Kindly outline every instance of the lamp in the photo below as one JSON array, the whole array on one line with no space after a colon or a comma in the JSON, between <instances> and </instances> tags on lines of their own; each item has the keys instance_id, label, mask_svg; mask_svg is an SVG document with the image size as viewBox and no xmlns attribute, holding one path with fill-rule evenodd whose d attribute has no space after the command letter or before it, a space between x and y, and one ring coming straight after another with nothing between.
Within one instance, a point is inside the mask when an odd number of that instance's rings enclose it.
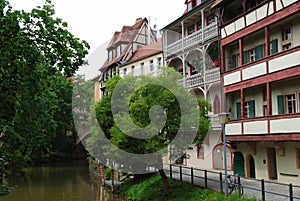
<instances>
[{"instance_id":1,"label":"lamp","mask_svg":"<svg viewBox=\"0 0 300 201\"><path fill-rule=\"evenodd\" d=\"M226 151L226 139L225 128L225 124L228 123L229 117L229 113L221 112L223 113L219 113L218 118L219 116L219 123L220 123L222 127L223 139L223 144L224 148L222 149L224 149L223 154L224 154L223 158L224 162L224 168L225 184L225 196L228 197L228 191L227 174L227 161L226 156L227 158Z\"/></svg>"}]
</instances>

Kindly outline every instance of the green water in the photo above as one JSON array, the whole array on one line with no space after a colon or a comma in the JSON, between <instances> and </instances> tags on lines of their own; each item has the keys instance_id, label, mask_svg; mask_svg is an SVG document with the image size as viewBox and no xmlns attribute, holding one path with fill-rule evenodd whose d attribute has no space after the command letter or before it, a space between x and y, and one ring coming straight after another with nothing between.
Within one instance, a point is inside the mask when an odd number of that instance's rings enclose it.
<instances>
[{"instance_id":1,"label":"green water","mask_svg":"<svg viewBox=\"0 0 300 201\"><path fill-rule=\"evenodd\" d=\"M117 198L112 198L112 195L104 189L102 185L98 184L90 173L87 165L79 164L74 164L70 165L48 166L30 168L26 169L26 172L24 176L15 178L8 178L3 181L16 189L7 196L0 197L0 201L111 201L120 200Z\"/></svg>"}]
</instances>

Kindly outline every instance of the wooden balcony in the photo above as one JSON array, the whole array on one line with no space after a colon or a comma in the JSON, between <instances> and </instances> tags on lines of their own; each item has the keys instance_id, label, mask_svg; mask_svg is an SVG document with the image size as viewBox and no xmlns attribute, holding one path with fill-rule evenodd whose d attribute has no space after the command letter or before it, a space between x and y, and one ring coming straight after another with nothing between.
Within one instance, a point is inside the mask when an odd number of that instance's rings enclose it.
<instances>
[{"instance_id":1,"label":"wooden balcony","mask_svg":"<svg viewBox=\"0 0 300 201\"><path fill-rule=\"evenodd\" d=\"M219 123L219 119L218 114L209 114L208 116L210 119L210 123L212 131L213 130L220 130L221 128L221 124Z\"/></svg>"},{"instance_id":2,"label":"wooden balcony","mask_svg":"<svg viewBox=\"0 0 300 201\"><path fill-rule=\"evenodd\" d=\"M204 86L204 84L208 85L210 84L219 83L220 81L220 69L219 67L215 67L215 68L207 70L204 77L204 73L200 73L190 76L185 77L179 81L181 85L186 87L187 88L191 88L200 86Z\"/></svg>"},{"instance_id":3,"label":"wooden balcony","mask_svg":"<svg viewBox=\"0 0 300 201\"><path fill-rule=\"evenodd\" d=\"M218 36L218 28L217 24L212 24L208 26L181 39L175 42L164 47L164 53L166 57L179 53L198 44L204 43L204 42L217 36Z\"/></svg>"}]
</instances>

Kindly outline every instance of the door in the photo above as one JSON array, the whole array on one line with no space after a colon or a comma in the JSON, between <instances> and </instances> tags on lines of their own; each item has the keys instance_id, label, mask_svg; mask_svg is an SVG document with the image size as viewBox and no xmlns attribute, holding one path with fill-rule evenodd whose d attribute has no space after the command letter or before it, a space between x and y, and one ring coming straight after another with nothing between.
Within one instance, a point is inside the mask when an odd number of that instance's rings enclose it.
<instances>
[{"instance_id":1,"label":"door","mask_svg":"<svg viewBox=\"0 0 300 201\"><path fill-rule=\"evenodd\" d=\"M268 166L268 170L269 178L272 179L277 179L277 171L276 154L276 149L274 148L267 148L267 152Z\"/></svg>"},{"instance_id":2,"label":"door","mask_svg":"<svg viewBox=\"0 0 300 201\"><path fill-rule=\"evenodd\" d=\"M255 164L254 159L251 155L250 157L249 162L250 166L249 164L250 168L250 178L255 178Z\"/></svg>"},{"instance_id":3,"label":"door","mask_svg":"<svg viewBox=\"0 0 300 201\"><path fill-rule=\"evenodd\" d=\"M224 169L224 159L224 146L220 144L216 146L214 150L213 167L215 169ZM230 150L227 146L226 148L226 158L227 170L231 170L232 168L231 161L232 163L231 152Z\"/></svg>"},{"instance_id":4,"label":"door","mask_svg":"<svg viewBox=\"0 0 300 201\"><path fill-rule=\"evenodd\" d=\"M240 152L235 152L234 155L234 173L244 177L245 176L244 165L244 158L242 153Z\"/></svg>"}]
</instances>

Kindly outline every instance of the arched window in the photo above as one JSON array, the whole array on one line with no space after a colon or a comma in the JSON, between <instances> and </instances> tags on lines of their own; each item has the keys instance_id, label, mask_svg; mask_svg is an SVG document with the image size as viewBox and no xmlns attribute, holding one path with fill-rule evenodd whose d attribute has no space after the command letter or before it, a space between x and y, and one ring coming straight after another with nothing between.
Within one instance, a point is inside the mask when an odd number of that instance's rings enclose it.
<instances>
[{"instance_id":1,"label":"arched window","mask_svg":"<svg viewBox=\"0 0 300 201\"><path fill-rule=\"evenodd\" d=\"M220 100L218 95L216 95L214 99L213 106L213 113L215 114L219 114L220 112Z\"/></svg>"}]
</instances>

